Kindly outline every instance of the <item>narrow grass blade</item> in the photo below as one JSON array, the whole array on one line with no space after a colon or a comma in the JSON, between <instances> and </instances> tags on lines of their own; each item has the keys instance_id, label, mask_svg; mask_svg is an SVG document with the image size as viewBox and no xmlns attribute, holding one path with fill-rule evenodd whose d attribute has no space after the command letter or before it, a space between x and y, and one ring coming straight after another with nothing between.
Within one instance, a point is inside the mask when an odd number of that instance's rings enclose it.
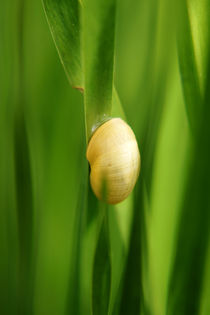
<instances>
[{"instance_id":1,"label":"narrow grass blade","mask_svg":"<svg viewBox=\"0 0 210 315\"><path fill-rule=\"evenodd\" d=\"M203 122L203 127L201 133L202 138L204 138L202 144L204 151L206 159L206 165L207 169L203 171L206 172L205 177L206 181L202 185L206 185L205 190L205 200L202 202L206 202L205 206L206 220L206 229L208 229L206 232L206 238L209 238L204 240L206 246L205 251L206 260L203 266L203 283L201 299L200 304L200 314L203 315L208 314L210 310L210 303L209 299L210 287L209 273L210 259L210 234L209 230L210 218L210 197L209 193L210 189L210 168L208 162L210 158L210 152L208 142L209 144L210 130L210 58L208 58L207 75L205 87L204 107ZM208 47L208 51L210 51L210 44Z\"/></svg>"},{"instance_id":2,"label":"narrow grass blade","mask_svg":"<svg viewBox=\"0 0 210 315\"><path fill-rule=\"evenodd\" d=\"M15 314L18 306L18 299L21 295L19 291L21 280L19 264L20 255L18 251L20 247L19 239L18 237L20 234L18 230L17 222L16 187L15 187L14 150L13 125L11 117L6 115L6 111L14 105L13 98L15 94L11 93L8 100L2 103L0 117L1 115L0 124L0 149L1 153L0 158L0 168L1 172L0 187L0 251L1 255L0 264L0 314ZM24 227L22 234L27 230ZM20 245L23 249L23 244ZM18 286L18 280L19 282L19 289Z\"/></svg>"},{"instance_id":3,"label":"narrow grass blade","mask_svg":"<svg viewBox=\"0 0 210 315\"><path fill-rule=\"evenodd\" d=\"M110 246L111 268L111 287L109 309L108 315L114 314L118 314L119 306L121 300L122 290L122 281L126 264L130 243L130 238L132 225L133 215L133 194L123 202L117 205L110 207L109 216L109 230Z\"/></svg>"},{"instance_id":4,"label":"narrow grass blade","mask_svg":"<svg viewBox=\"0 0 210 315\"><path fill-rule=\"evenodd\" d=\"M83 80L81 64L80 51L80 17L79 9L80 5L78 0L64 0L60 1L52 0L43 0L44 7L49 26L62 63L70 83L74 88L83 89Z\"/></svg>"},{"instance_id":5,"label":"narrow grass blade","mask_svg":"<svg viewBox=\"0 0 210 315\"><path fill-rule=\"evenodd\" d=\"M21 114L16 120L14 131L15 147L15 158L16 180L17 211L18 221L19 243L19 290L18 288L19 296L19 312L22 314L27 314L31 312L32 302L32 277L33 279L32 267L33 221L33 207L32 188L30 162L29 151L24 118Z\"/></svg>"},{"instance_id":6,"label":"narrow grass blade","mask_svg":"<svg viewBox=\"0 0 210 315\"><path fill-rule=\"evenodd\" d=\"M110 296L111 278L111 270L110 255L109 232L108 228L107 207L104 209L99 209L105 211L98 240L95 254L93 267L92 290L92 314L95 315L99 314L104 315L108 313L109 300Z\"/></svg>"},{"instance_id":7,"label":"narrow grass blade","mask_svg":"<svg viewBox=\"0 0 210 315\"><path fill-rule=\"evenodd\" d=\"M17 219L18 227L18 275L18 312L22 314L27 314L32 312L32 300L33 274L32 270L33 240L33 219L34 215L33 200L33 194L31 168L31 163L29 151L28 136L26 127L25 114L26 99L25 94L25 85L24 48L24 38L25 16L25 0L18 1L16 21L17 39L17 58L16 71L17 81L15 81L16 93L16 97L14 101L14 125L13 129L14 149L15 178L16 194Z\"/></svg>"},{"instance_id":8,"label":"narrow grass blade","mask_svg":"<svg viewBox=\"0 0 210 315\"><path fill-rule=\"evenodd\" d=\"M143 213L142 209L142 205L143 204L139 204L139 200L142 203L143 200L142 195L142 185L141 185L138 196L138 200L134 206L134 212L131 229L131 234L129 250L127 259L127 263L125 269L125 273L123 279L122 293L121 302L119 306L118 312L122 315L131 314L140 314L141 300L141 226L141 216ZM117 312L117 310L114 311Z\"/></svg>"},{"instance_id":9,"label":"narrow grass blade","mask_svg":"<svg viewBox=\"0 0 210 315\"><path fill-rule=\"evenodd\" d=\"M178 45L178 53L180 69L181 78L183 87L183 91L185 100L186 109L188 116L190 125L193 131L196 131L201 121L201 113L202 99L199 78L195 55L193 40L192 36L193 36L191 28L187 0L179 1L179 11L180 21L178 29L177 39Z\"/></svg>"},{"instance_id":10,"label":"narrow grass blade","mask_svg":"<svg viewBox=\"0 0 210 315\"><path fill-rule=\"evenodd\" d=\"M85 206L83 210L82 231L82 237L80 251L80 301L79 314L92 314L92 287L93 271L94 257L95 253L101 225L101 218L99 210L99 204L93 193L88 180L87 190L85 197Z\"/></svg>"},{"instance_id":11,"label":"narrow grass blade","mask_svg":"<svg viewBox=\"0 0 210 315\"><path fill-rule=\"evenodd\" d=\"M114 47L115 22L116 0L110 0L98 1L92 0L85 0L83 4L83 51L85 86L85 107L86 123L87 139L89 139L92 133L97 126L111 116L112 99L113 79Z\"/></svg>"},{"instance_id":12,"label":"narrow grass blade","mask_svg":"<svg viewBox=\"0 0 210 315\"><path fill-rule=\"evenodd\" d=\"M89 187L88 184L88 171L87 162L83 159L82 172L83 176L81 176L80 190L78 196L76 211L76 215L74 221L74 225L73 230L74 240L72 248L70 266L69 284L68 289L67 304L66 315L74 313L75 315L80 314L81 304L82 302L80 298L81 287L80 276L80 260L82 244L82 239L84 224L84 216L87 205L87 192ZM82 151L83 155L84 153L85 145Z\"/></svg>"}]
</instances>

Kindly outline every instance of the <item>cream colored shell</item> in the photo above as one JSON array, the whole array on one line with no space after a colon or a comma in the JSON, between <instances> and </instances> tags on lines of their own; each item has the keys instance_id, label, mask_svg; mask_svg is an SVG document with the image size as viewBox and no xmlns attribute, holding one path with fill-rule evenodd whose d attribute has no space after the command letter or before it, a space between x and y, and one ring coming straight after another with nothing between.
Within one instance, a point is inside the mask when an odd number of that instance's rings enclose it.
<instances>
[{"instance_id":1,"label":"cream colored shell","mask_svg":"<svg viewBox=\"0 0 210 315\"><path fill-rule=\"evenodd\" d=\"M98 199L102 200L105 191L105 198L107 203L114 204L121 202L130 194L134 187L138 177L140 169L140 154L135 136L131 128L120 118L113 118L101 125L94 133L88 145L86 156L90 164L91 169L90 178L91 186Z\"/></svg>"}]
</instances>

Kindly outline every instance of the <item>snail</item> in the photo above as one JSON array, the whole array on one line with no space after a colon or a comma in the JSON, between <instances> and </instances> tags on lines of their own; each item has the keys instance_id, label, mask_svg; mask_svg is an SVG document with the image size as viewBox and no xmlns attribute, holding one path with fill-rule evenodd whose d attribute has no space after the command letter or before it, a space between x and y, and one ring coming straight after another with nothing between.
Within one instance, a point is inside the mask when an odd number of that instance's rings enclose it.
<instances>
[{"instance_id":1,"label":"snail","mask_svg":"<svg viewBox=\"0 0 210 315\"><path fill-rule=\"evenodd\" d=\"M103 200L110 204L116 204L126 199L133 189L136 183L140 170L140 155L137 142L134 133L128 124L120 118L112 118L99 126L93 134L88 145L86 155L90 165L90 181L92 189L98 199Z\"/></svg>"}]
</instances>

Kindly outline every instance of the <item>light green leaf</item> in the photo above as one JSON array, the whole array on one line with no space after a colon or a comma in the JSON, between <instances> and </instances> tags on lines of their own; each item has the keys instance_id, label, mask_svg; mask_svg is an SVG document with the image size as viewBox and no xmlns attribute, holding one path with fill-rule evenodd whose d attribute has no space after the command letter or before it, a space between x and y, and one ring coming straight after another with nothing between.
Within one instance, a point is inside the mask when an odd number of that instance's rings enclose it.
<instances>
[{"instance_id":1,"label":"light green leaf","mask_svg":"<svg viewBox=\"0 0 210 315\"><path fill-rule=\"evenodd\" d=\"M82 13L83 17L83 54L84 66L85 88L85 104L86 124L87 140L89 138L96 127L111 116L112 101L113 79L114 47L115 22L116 0L97 1L91 0L86 0L83 5L83 9Z\"/></svg>"},{"instance_id":2,"label":"light green leaf","mask_svg":"<svg viewBox=\"0 0 210 315\"><path fill-rule=\"evenodd\" d=\"M193 36L191 28L187 0L183 0L185 1L180 1L179 11L180 15L180 20L177 37L178 41L178 51L180 70L181 77L186 109L191 127L193 131L196 131L200 123L201 115L202 96L201 93L199 78L196 60L195 57L195 52L193 40Z\"/></svg>"},{"instance_id":3,"label":"light green leaf","mask_svg":"<svg viewBox=\"0 0 210 315\"><path fill-rule=\"evenodd\" d=\"M59 1L53 0L43 0L44 7L49 26L62 63L64 67L67 76L71 85L75 88L82 89L83 87L83 80L81 64L80 51L80 19L79 4L78 0L73 0L69 1L63 0Z\"/></svg>"},{"instance_id":4,"label":"light green leaf","mask_svg":"<svg viewBox=\"0 0 210 315\"><path fill-rule=\"evenodd\" d=\"M111 272L110 249L109 237L108 218L108 207L103 206L103 209L99 209L100 211L104 211L104 215L99 235L96 249L94 259L93 267L92 288L92 314L95 315L101 314L102 315L106 315L108 312L110 294L111 280Z\"/></svg>"}]
</instances>

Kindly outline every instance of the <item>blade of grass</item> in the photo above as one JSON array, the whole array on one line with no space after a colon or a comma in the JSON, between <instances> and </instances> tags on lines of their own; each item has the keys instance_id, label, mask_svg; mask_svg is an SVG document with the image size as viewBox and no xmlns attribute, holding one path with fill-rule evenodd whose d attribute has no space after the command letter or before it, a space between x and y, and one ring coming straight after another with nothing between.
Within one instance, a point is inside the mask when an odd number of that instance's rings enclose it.
<instances>
[{"instance_id":1,"label":"blade of grass","mask_svg":"<svg viewBox=\"0 0 210 315\"><path fill-rule=\"evenodd\" d=\"M196 62L195 55L193 40L192 36L193 36L190 23L189 12L187 0L181 1L179 3L179 16L180 22L179 24L177 37L178 49L179 62L181 79L182 80L183 92L185 100L186 110L188 115L190 126L195 133L200 124L201 120L201 114L202 98L199 79L198 71Z\"/></svg>"},{"instance_id":2,"label":"blade of grass","mask_svg":"<svg viewBox=\"0 0 210 315\"><path fill-rule=\"evenodd\" d=\"M104 212L100 231L96 249L95 254L93 266L92 289L92 314L95 315L99 314L104 315L108 313L109 299L110 295L111 277L110 249L109 239L108 220L108 206L103 206L104 209L98 209Z\"/></svg>"},{"instance_id":3,"label":"blade of grass","mask_svg":"<svg viewBox=\"0 0 210 315\"><path fill-rule=\"evenodd\" d=\"M92 314L92 291L93 271L94 257L95 253L101 225L102 221L101 219L103 218L99 210L100 209L100 205L98 201L93 194L90 185L89 181L88 181L85 204L85 208L83 213L82 232L82 238L80 252L80 303L79 314Z\"/></svg>"},{"instance_id":4,"label":"blade of grass","mask_svg":"<svg viewBox=\"0 0 210 315\"><path fill-rule=\"evenodd\" d=\"M112 100L113 78L114 48L115 25L116 5L116 0L103 1L87 0L84 1L82 14L83 20L83 53L84 67L85 87L84 100L85 104L86 126L87 139L89 139L92 133L96 127L111 116Z\"/></svg>"},{"instance_id":5,"label":"blade of grass","mask_svg":"<svg viewBox=\"0 0 210 315\"><path fill-rule=\"evenodd\" d=\"M0 149L1 153L0 162L1 175L0 186L1 187L0 192L0 223L1 227L0 238L0 251L1 255L0 270L0 313L5 314L15 314L17 310L17 301L18 289L17 285L19 273L18 264L19 255L18 254L18 249L19 242L18 237L17 214L16 210L15 197L14 168L13 149L13 135L12 130L13 126L11 116L7 117L5 109L7 109L14 105L13 98L13 94L6 103L2 103L1 110L0 132L1 132L0 142L1 144Z\"/></svg>"},{"instance_id":6,"label":"blade of grass","mask_svg":"<svg viewBox=\"0 0 210 315\"><path fill-rule=\"evenodd\" d=\"M33 206L32 189L30 165L30 161L28 144L26 132L25 121L22 115L16 119L14 131L15 153L16 183L16 188L18 219L19 247L19 295L19 310L21 314L27 314L31 312L32 302L32 278L33 274L31 269L32 265L32 254L33 232Z\"/></svg>"},{"instance_id":7,"label":"blade of grass","mask_svg":"<svg viewBox=\"0 0 210 315\"><path fill-rule=\"evenodd\" d=\"M197 69L200 86L201 94L204 95L206 81L208 68L208 58L209 50L208 52L209 40L209 20L210 4L209 0L199 0L189 1L187 2L188 8L188 12L190 23L192 38L194 48L194 52Z\"/></svg>"},{"instance_id":8,"label":"blade of grass","mask_svg":"<svg viewBox=\"0 0 210 315\"><path fill-rule=\"evenodd\" d=\"M109 308L108 314L117 314L122 293L122 279L126 265L127 256L129 251L130 237L132 224L133 214L133 194L124 201L124 202L114 206L110 206L109 216L110 246L110 250L112 273L112 278Z\"/></svg>"},{"instance_id":9,"label":"blade of grass","mask_svg":"<svg viewBox=\"0 0 210 315\"><path fill-rule=\"evenodd\" d=\"M115 314L140 314L141 297L141 233L140 222L141 222L140 218L143 213L142 211L142 205L138 203L144 200L140 197L141 191L137 191L139 192L138 197L138 202L134 206L134 213L132 222L130 244L128 254L123 282L121 302L120 305L115 305Z\"/></svg>"},{"instance_id":10,"label":"blade of grass","mask_svg":"<svg viewBox=\"0 0 210 315\"><path fill-rule=\"evenodd\" d=\"M209 193L210 189L210 165L209 167L210 152L208 142L209 144L210 130L210 58L208 57L207 75L206 79L204 99L204 106L203 121L202 128L200 134L200 139L197 139L201 141L205 156L204 156L206 164L203 165L203 173L205 182L202 184L206 186L203 193L204 200L202 200L205 207L205 228L204 232L207 239L201 240L204 241L204 252L205 250L204 256L207 260L203 263L203 267L201 277L204 277L199 281L203 282L203 288L201 297L200 302L200 314L206 314L210 311L209 294L210 290L209 271L209 262L210 264L209 256L209 252L210 234L209 230L210 216L210 197ZM208 46L208 51L210 51L210 42Z\"/></svg>"},{"instance_id":11,"label":"blade of grass","mask_svg":"<svg viewBox=\"0 0 210 315\"><path fill-rule=\"evenodd\" d=\"M18 1L16 25L17 39L17 63L16 68L17 74L16 91L14 123L13 135L14 139L14 153L15 175L16 197L17 216L18 226L19 255L18 260L18 267L19 271L18 280L18 312L22 314L27 314L32 312L32 285L33 279L32 264L33 242L33 211L33 195L31 169L30 155L29 153L28 138L25 119L25 107L26 103L25 92L25 83L24 76L25 72L24 65L24 38L25 4L25 0Z\"/></svg>"},{"instance_id":12,"label":"blade of grass","mask_svg":"<svg viewBox=\"0 0 210 315\"><path fill-rule=\"evenodd\" d=\"M206 257L206 261L204 269L204 279L203 283L202 294L200 302L199 314L202 315L204 315L209 314L210 310L210 302L209 298L210 294L210 280L209 282L210 276L210 267L209 269L210 263L210 243L208 239L208 252Z\"/></svg>"},{"instance_id":13,"label":"blade of grass","mask_svg":"<svg viewBox=\"0 0 210 315\"><path fill-rule=\"evenodd\" d=\"M80 16L79 7L80 5L78 0L73 0L69 1L65 0L60 1L52 0L43 0L44 9L54 41L60 57L61 63L63 64L65 71L70 83L74 88L83 89L83 79L81 63L80 52Z\"/></svg>"},{"instance_id":14,"label":"blade of grass","mask_svg":"<svg viewBox=\"0 0 210 315\"><path fill-rule=\"evenodd\" d=\"M80 310L81 306L80 306L82 302L80 298L80 292L82 291L81 287L80 274L80 259L82 244L82 239L84 224L84 216L87 205L86 200L87 193L88 187L88 171L87 162L84 160L83 162L80 189L76 211L77 215L75 216L74 225L73 229L74 241L72 248L70 266L69 283L68 290L66 315L73 313L74 315L81 314ZM85 144L83 150L83 156L84 154Z\"/></svg>"}]
</instances>

